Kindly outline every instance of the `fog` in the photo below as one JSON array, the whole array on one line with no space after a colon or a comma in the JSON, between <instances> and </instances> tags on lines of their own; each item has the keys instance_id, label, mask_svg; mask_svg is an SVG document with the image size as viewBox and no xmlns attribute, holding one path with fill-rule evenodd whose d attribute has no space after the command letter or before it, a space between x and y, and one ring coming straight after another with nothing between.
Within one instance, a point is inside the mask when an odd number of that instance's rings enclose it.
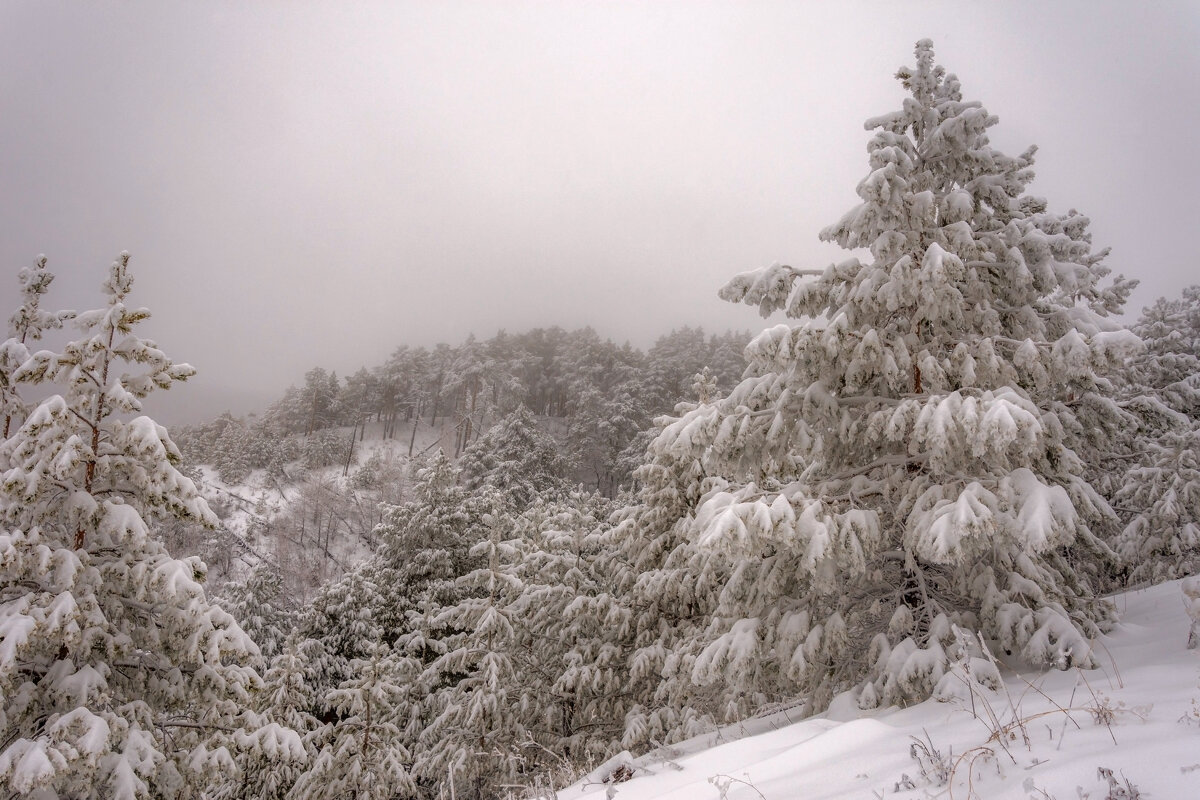
<instances>
[{"instance_id":1,"label":"fog","mask_svg":"<svg viewBox=\"0 0 1200 800\"><path fill-rule=\"evenodd\" d=\"M893 76L920 37L933 38L940 62L962 79L964 93L1001 117L991 139L1011 154L1038 143L1036 194L1091 215L1096 244L1113 248L1108 265L1142 281L1130 311L1200 280L1193 248L1200 169L1191 151L1200 120L1200 6L1194 3L493 3L3 3L0 7L0 265L0 315L16 305L15 271L45 252L57 277L48 305L81 309L95 306L105 268L121 250L131 251L135 302L154 312L144 332L201 373L162 414L171 422L260 407L315 365L345 373L378 363L399 344L424 345L539 326L592 327L605 336L643 346L681 324L758 330L764 323L751 309L720 302L715 291L734 273L776 262L820 267L845 255L816 236L855 202L854 187L867 172L865 118L898 108L903 91Z\"/></svg>"}]
</instances>

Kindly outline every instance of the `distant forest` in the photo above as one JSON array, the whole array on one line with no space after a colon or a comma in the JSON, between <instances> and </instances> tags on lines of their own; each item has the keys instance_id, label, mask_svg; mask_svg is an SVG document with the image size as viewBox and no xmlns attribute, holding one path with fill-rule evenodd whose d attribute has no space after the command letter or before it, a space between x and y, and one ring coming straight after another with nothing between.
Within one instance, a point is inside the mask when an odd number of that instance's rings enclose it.
<instances>
[{"instance_id":1,"label":"distant forest","mask_svg":"<svg viewBox=\"0 0 1200 800\"><path fill-rule=\"evenodd\" d=\"M282 478L289 463L299 461L311 468L349 462L354 439L363 439L367 424L377 423L382 439L395 438L401 422L408 437L407 456L416 456L417 433L423 428L440 432L437 442L455 459L490 426L522 405L540 419L559 442L581 485L612 498L629 480L632 469L642 462L647 441L638 435L650 428L654 416L671 411L678 401L727 392L741 377L749 331L709 335L700 328L684 327L662 337L647 352L602 339L590 328L567 331L554 326L512 335L502 331L484 341L471 337L457 346L398 347L386 362L343 378L318 366L311 369L263 414L240 418L225 414L208 423L178 430L173 436L188 462L214 465L224 482L238 483L253 469L265 469ZM351 434L333 432L349 426Z\"/></svg>"}]
</instances>

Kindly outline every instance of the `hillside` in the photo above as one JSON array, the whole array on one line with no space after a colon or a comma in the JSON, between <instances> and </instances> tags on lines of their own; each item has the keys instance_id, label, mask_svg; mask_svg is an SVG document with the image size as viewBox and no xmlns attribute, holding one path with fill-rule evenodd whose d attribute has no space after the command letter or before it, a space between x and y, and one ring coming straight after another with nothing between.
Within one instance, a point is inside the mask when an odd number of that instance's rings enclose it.
<instances>
[{"instance_id":1,"label":"hillside","mask_svg":"<svg viewBox=\"0 0 1200 800\"><path fill-rule=\"evenodd\" d=\"M558 795L559 800L614 797L622 800L700 800L706 798L785 800L833 800L837 798L984 798L988 800L1182 798L1196 797L1200 786L1200 650L1186 650L1189 622L1182 604L1179 581L1115 596L1123 620L1114 632L1098 641L1101 669L1040 672L1002 667L1003 684L995 692L952 673L944 683L943 700L932 699L906 709L858 710L849 694L839 697L827 713L791 724L786 709L631 760L621 756ZM596 783L615 773L633 777L621 783ZM1110 770L1114 783L1098 773Z\"/></svg>"}]
</instances>

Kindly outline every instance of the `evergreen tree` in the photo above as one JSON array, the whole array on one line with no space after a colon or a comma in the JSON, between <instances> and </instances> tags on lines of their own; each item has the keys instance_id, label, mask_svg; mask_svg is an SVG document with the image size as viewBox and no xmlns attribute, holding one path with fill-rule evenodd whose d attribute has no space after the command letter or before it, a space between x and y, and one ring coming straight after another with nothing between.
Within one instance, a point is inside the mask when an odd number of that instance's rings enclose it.
<instances>
[{"instance_id":1,"label":"evergreen tree","mask_svg":"<svg viewBox=\"0 0 1200 800\"><path fill-rule=\"evenodd\" d=\"M488 501L466 491L458 482L460 472L440 451L423 467L417 470L410 501L385 509L383 522L375 529L380 543L379 554L363 567L383 593L379 621L384 627L384 640L394 642L400 635L413 631L413 620L419 620L424 610L456 602L460 595L456 580L477 567L477 559L470 555L471 548L484 534L483 517L489 510Z\"/></svg>"},{"instance_id":2,"label":"evergreen tree","mask_svg":"<svg viewBox=\"0 0 1200 800\"><path fill-rule=\"evenodd\" d=\"M14 373L30 356L26 346L29 342L39 340L45 331L61 328L66 321L74 317L74 311L49 312L41 309L40 304L42 295L46 294L55 276L47 270L47 258L43 255L38 255L33 268L23 268L19 273L22 303L10 320L9 337L0 347L0 412L3 416L3 439L8 438L15 422L19 424L25 417L26 405L19 393Z\"/></svg>"},{"instance_id":3,"label":"evergreen tree","mask_svg":"<svg viewBox=\"0 0 1200 800\"><path fill-rule=\"evenodd\" d=\"M431 786L442 784L452 773L459 797L494 797L504 785L529 784L537 775L558 769L562 763L546 757L555 753L578 760L610 756L620 728L620 715L612 712L623 693L618 670L594 671L589 668L600 648L619 654L611 645L607 620L595 616L580 602L606 591L606 579L592 568L601 541L592 535L608 507L597 495L537 497L518 510L502 500L481 522L489 535L473 545L471 555L480 566L457 579L458 599L428 610L423 643L435 653L417 686L426 698L412 772Z\"/></svg>"},{"instance_id":4,"label":"evergreen tree","mask_svg":"<svg viewBox=\"0 0 1200 800\"><path fill-rule=\"evenodd\" d=\"M1089 641L1111 621L1112 606L1098 598L1090 576L1115 556L1092 530L1115 520L1107 502L1079 475L1105 449L1107 433L1127 422L1103 377L1137 349L1137 339L1111 320L1132 287L1125 281L1103 286L1105 252L1092 252L1086 216L1050 213L1044 200L1026 195L1034 149L1012 158L991 147L986 132L997 120L978 103L963 101L957 79L935 64L931 44L925 39L916 46L916 66L897 73L908 94L901 111L870 120L870 172L857 188L861 203L821 234L823 239L871 253L817 271L775 266L735 277L721 296L811 321L767 329L748 346L748 377L722 401L697 407L666 427L652 449L701 464L695 519L684 524L707 558L725 563L700 574L723 578L712 620L697 641L684 641L675 651L694 660L689 677L701 684L751 692L801 694L816 711L841 690L857 686L863 706L916 700L930 694L956 646L953 625L981 632L998 646L1036 663L1064 667L1093 663Z\"/></svg>"},{"instance_id":5,"label":"evergreen tree","mask_svg":"<svg viewBox=\"0 0 1200 800\"><path fill-rule=\"evenodd\" d=\"M372 646L369 657L354 660L349 677L335 690L329 693L326 703L338 713L341 722L325 729L327 737L309 768L296 782L294 796L302 800L386 800L401 794L410 795L416 790L404 764L410 756L401 741L397 721L407 679L404 662L383 645Z\"/></svg>"},{"instance_id":6,"label":"evergreen tree","mask_svg":"<svg viewBox=\"0 0 1200 800\"><path fill-rule=\"evenodd\" d=\"M345 463L351 444L344 435L330 429L322 429L314 432L304 439L302 447L302 455L305 467L309 469L318 469Z\"/></svg>"},{"instance_id":7,"label":"evergreen tree","mask_svg":"<svg viewBox=\"0 0 1200 800\"><path fill-rule=\"evenodd\" d=\"M528 505L534 497L550 491L563 491L566 485L565 480L571 465L560 453L556 442L538 428L537 422L525 406L521 405L489 430L466 449L460 461L464 486L469 492L489 487L504 497L507 502L517 507Z\"/></svg>"},{"instance_id":8,"label":"evergreen tree","mask_svg":"<svg viewBox=\"0 0 1200 800\"><path fill-rule=\"evenodd\" d=\"M522 762L516 744L525 732L524 720L513 700L520 693L520 683L510 654L516 634L508 604L521 587L509 569L502 568L501 558L511 565L512 544L499 541L499 527L491 525L491 536L472 547L471 555L486 565L458 578L459 599L429 613L429 640L436 642L437 656L428 666L420 682L428 693L426 702L428 722L420 733L421 748L414 765L414 773L433 783L453 773L458 796L478 800L493 796L498 787L515 781Z\"/></svg>"},{"instance_id":9,"label":"evergreen tree","mask_svg":"<svg viewBox=\"0 0 1200 800\"><path fill-rule=\"evenodd\" d=\"M243 482L253 468L249 455L250 433L242 421L231 419L213 444L210 455L211 463L215 468L220 479L227 484L235 484Z\"/></svg>"},{"instance_id":10,"label":"evergreen tree","mask_svg":"<svg viewBox=\"0 0 1200 800\"><path fill-rule=\"evenodd\" d=\"M417 472L410 501L385 508L383 521L375 528L380 551L341 578L326 585L300 617L297 634L314 645L304 653L309 684L321 698L313 714L329 726L313 743L321 753L298 788L302 797L333 797L320 792L336 771L337 786L350 786L368 767L369 759L383 758L385 772L404 765L404 778L391 772L400 786L408 779L408 763L421 757L420 736L430 722L434 709L426 695L434 695L458 677L453 673L441 674L448 642L463 631L436 619L440 612L462 601L469 593L458 578L473 571L479 560L469 552L482 533L486 503L457 485L459 471L440 453ZM367 724L386 725L387 752L352 742ZM373 713L373 724L366 721L364 707L354 705L359 694L386 704L386 712ZM363 668L379 669L378 684L364 685ZM446 776L414 772L426 787ZM358 758L356 772L349 772L340 762ZM404 680L388 688L382 681L397 681Z\"/></svg>"},{"instance_id":11,"label":"evergreen tree","mask_svg":"<svg viewBox=\"0 0 1200 800\"><path fill-rule=\"evenodd\" d=\"M1130 569L1129 581L1135 583L1146 581L1159 582L1187 576L1200 571L1200 426L1188 426L1181 431L1164 435L1157 441L1145 443L1150 450L1142 465L1129 470L1113 501L1120 507L1139 510L1117 539L1118 551Z\"/></svg>"},{"instance_id":12,"label":"evergreen tree","mask_svg":"<svg viewBox=\"0 0 1200 800\"><path fill-rule=\"evenodd\" d=\"M300 430L307 436L318 430L337 424L337 402L340 391L340 383L335 373L316 367L305 373L305 386L295 394L289 393L286 406L282 411L300 427L292 430Z\"/></svg>"},{"instance_id":13,"label":"evergreen tree","mask_svg":"<svg viewBox=\"0 0 1200 800\"><path fill-rule=\"evenodd\" d=\"M718 394L726 393L741 380L746 364L743 353L751 338L749 332L727 332L722 336L713 338L711 343L712 349L709 366L717 383Z\"/></svg>"},{"instance_id":14,"label":"evergreen tree","mask_svg":"<svg viewBox=\"0 0 1200 800\"><path fill-rule=\"evenodd\" d=\"M583 471L585 485L607 496L615 496L620 488L628 482L626 451L650 422L649 405L643 401L645 397L635 383L623 383L607 391L590 385L576 394L566 439Z\"/></svg>"},{"instance_id":15,"label":"evergreen tree","mask_svg":"<svg viewBox=\"0 0 1200 800\"><path fill-rule=\"evenodd\" d=\"M314 642L301 642L293 636L272 662L264 678L263 688L256 698L256 707L263 725L255 734L255 746L243 748L237 759L237 773L235 778L216 788L215 797L221 800L240 800L245 797L260 800L284 800L291 797L296 783L316 754L313 740L320 738L323 728L310 711L320 705L311 686L309 667L321 659L312 657L312 652L320 647ZM281 735L281 730L297 733L300 737Z\"/></svg>"},{"instance_id":16,"label":"evergreen tree","mask_svg":"<svg viewBox=\"0 0 1200 800\"><path fill-rule=\"evenodd\" d=\"M614 504L598 495L574 493L561 499L540 499L512 519L512 568L521 591L508 606L517 633L511 655L520 676L518 707L531 710L526 725L531 737L540 746L527 752L531 760L550 751L580 763L607 758L619 739L627 694L623 679L620 625L628 624L628 617L614 615L612 576L600 559L610 541L603 536L603 524ZM543 763L543 770L556 765Z\"/></svg>"},{"instance_id":17,"label":"evergreen tree","mask_svg":"<svg viewBox=\"0 0 1200 800\"><path fill-rule=\"evenodd\" d=\"M283 594L283 583L277 567L267 564L259 564L244 581L230 584L222 591L229 600L222 605L237 620L241 628L257 645L264 663L270 663L280 652L285 641L291 632L294 616L294 605L290 606Z\"/></svg>"},{"instance_id":18,"label":"evergreen tree","mask_svg":"<svg viewBox=\"0 0 1200 800\"><path fill-rule=\"evenodd\" d=\"M1188 416L1191 420L1200 422L1200 286L1192 286L1185 289L1181 297L1173 300L1161 298L1144 310L1132 329L1145 343L1145 351L1130 361L1125 377L1129 392L1136 397L1147 393L1160 400L1171 410Z\"/></svg>"},{"instance_id":19,"label":"evergreen tree","mask_svg":"<svg viewBox=\"0 0 1200 800\"><path fill-rule=\"evenodd\" d=\"M381 589L371 578L368 564L348 572L343 576L324 585L310 604L300 615L295 633L300 639L313 642L316 646L306 649L304 654L308 661L306 668L310 683L319 698L323 698L331 691L352 677L355 661L369 657L375 645L384 638L384 629L377 618L383 605ZM312 712L324 722L335 722L338 715L321 700Z\"/></svg>"},{"instance_id":20,"label":"evergreen tree","mask_svg":"<svg viewBox=\"0 0 1200 800\"><path fill-rule=\"evenodd\" d=\"M634 472L639 487L635 503L613 515L613 527L599 535L602 543L593 570L607 578L604 590L580 599L567 613L601 620L610 637L578 642L572 655L578 677L571 677L571 685L620 685L624 701L609 706L623 723L622 746L638 750L654 742L672 743L712 729L721 719L714 716L720 704L711 685L702 686L692 678L692 666L716 606L717 595L729 572L727 559L712 556L695 542L691 529L697 506L708 484L703 447L662 447L666 433L662 426L674 423L672 418L662 417L645 463ZM684 419L700 413L717 414L715 406L683 403L676 407ZM733 681L730 685L736 693L745 682Z\"/></svg>"},{"instance_id":21,"label":"evergreen tree","mask_svg":"<svg viewBox=\"0 0 1200 800\"><path fill-rule=\"evenodd\" d=\"M0 781L16 794L47 792L76 798L137 798L190 796L232 766L230 748L253 740L259 725L247 707L260 678L246 663L257 651L230 615L208 601L203 588L204 566L198 559L174 560L155 536L154 525L173 516L215 524L215 518L191 482L175 468L180 455L163 427L139 413L144 396L193 375L192 367L174 363L151 342L135 335L132 328L150 314L125 304L132 284L127 254L120 255L102 285L108 304L75 319L84 335L59 352L39 351L13 374L17 382L62 384L65 391L42 400L12 437L0 445L0 649ZM277 730L282 741L296 735Z\"/></svg>"},{"instance_id":22,"label":"evergreen tree","mask_svg":"<svg viewBox=\"0 0 1200 800\"><path fill-rule=\"evenodd\" d=\"M1157 582L1189 575L1200 567L1200 450L1200 287L1188 287L1179 299L1160 299L1144 310L1132 329L1144 343L1145 349L1131 360L1121 378L1125 404L1138 422L1121 449L1103 464L1109 474L1115 504L1126 523L1114 541L1126 565L1126 582Z\"/></svg>"}]
</instances>

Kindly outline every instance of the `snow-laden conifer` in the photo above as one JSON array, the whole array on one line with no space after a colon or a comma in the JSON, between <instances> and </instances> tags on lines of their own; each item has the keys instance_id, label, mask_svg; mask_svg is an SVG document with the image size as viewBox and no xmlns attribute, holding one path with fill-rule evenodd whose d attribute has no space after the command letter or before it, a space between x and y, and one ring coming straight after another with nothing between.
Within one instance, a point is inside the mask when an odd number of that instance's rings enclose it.
<instances>
[{"instance_id":1,"label":"snow-laden conifer","mask_svg":"<svg viewBox=\"0 0 1200 800\"><path fill-rule=\"evenodd\" d=\"M1129 361L1124 378L1130 392L1136 395L1148 393L1161 400L1171 409L1200 422L1200 286L1191 286L1184 290L1181 297L1174 299L1161 298L1144 310L1132 328L1145 344L1145 351Z\"/></svg>"},{"instance_id":2,"label":"snow-laden conifer","mask_svg":"<svg viewBox=\"0 0 1200 800\"><path fill-rule=\"evenodd\" d=\"M319 697L316 713L329 724L316 745L321 753L298 784L307 797L324 797L322 780L346 758L385 758L391 766L402 766L407 777L411 760L422 756L420 738L436 711L432 697L458 677L454 673L440 674L450 642L463 631L438 616L472 595L458 580L479 565L470 548L486 534L482 522L489 503L458 485L459 471L440 453L417 471L409 502L384 506L382 523L374 530L380 547L374 556L323 588L300 616L296 635L312 641L301 655L310 686ZM368 721L347 699L349 691L365 692L388 704L386 716L374 715L374 722L387 725L389 751L372 750L364 757L352 753L352 738ZM378 670L372 686L358 683L367 664ZM351 785L350 773L337 778L339 785ZM425 776L425 783L445 776Z\"/></svg>"},{"instance_id":3,"label":"snow-laden conifer","mask_svg":"<svg viewBox=\"0 0 1200 800\"><path fill-rule=\"evenodd\" d=\"M471 555L484 565L456 580L461 596L457 601L429 611L429 638L436 643L437 656L426 668L420 682L428 691L425 704L428 722L420 734L421 749L415 760L413 774L434 782L453 774L458 797L484 799L516 780L522 763L518 744L524 737L529 718L517 705L521 682L512 657L518 634L509 605L521 592L521 582L512 570L517 542L501 541L500 526L488 517L489 536L472 547Z\"/></svg>"},{"instance_id":4,"label":"snow-laden conifer","mask_svg":"<svg viewBox=\"0 0 1200 800\"><path fill-rule=\"evenodd\" d=\"M39 254L33 267L21 269L18 275L22 300L21 304L9 321L9 336L0 347L0 413L3 417L3 438L8 439L15 422L18 426L24 418L27 408L19 393L14 373L30 356L27 346L31 341L39 340L45 331L62 328L64 322L74 317L74 312L66 311L52 312L41 309L41 298L48 290L55 277L47 268L47 257Z\"/></svg>"},{"instance_id":5,"label":"snow-laden conifer","mask_svg":"<svg viewBox=\"0 0 1200 800\"><path fill-rule=\"evenodd\" d=\"M374 645L368 657L353 660L350 676L336 689L328 693L325 703L341 717L339 723L323 729L326 737L306 772L297 780L293 796L299 800L384 800L398 796L411 796L416 789L405 766L409 756L400 736L400 726L396 723L404 706L405 688L409 679L408 662L383 645Z\"/></svg>"},{"instance_id":6,"label":"snow-laden conifer","mask_svg":"<svg viewBox=\"0 0 1200 800\"><path fill-rule=\"evenodd\" d=\"M250 746L242 748L236 759L237 771L236 776L215 788L214 797L218 800L239 800L244 797L259 800L284 800L292 797L295 784L313 761L316 754L315 741L323 741L324 727L311 713L322 705L312 685L313 668L322 660L314 653L322 648L319 642L292 637L273 660L263 679L263 687L254 700L260 723L259 729L241 735Z\"/></svg>"},{"instance_id":7,"label":"snow-laden conifer","mask_svg":"<svg viewBox=\"0 0 1200 800\"><path fill-rule=\"evenodd\" d=\"M1147 451L1140 464L1125 472L1123 484L1113 500L1117 507L1132 511L1132 518L1117 538L1116 546L1129 571L1128 582L1159 582L1200 573L1200 426L1188 425L1178 431L1165 433L1156 439L1142 442Z\"/></svg>"},{"instance_id":8,"label":"snow-laden conifer","mask_svg":"<svg viewBox=\"0 0 1200 800\"><path fill-rule=\"evenodd\" d=\"M222 590L223 597L227 599L222 606L237 620L240 626L258 646L261 656L261 664L268 664L280 653L284 643L291 632L295 615L295 607L283 594L282 578L276 566L263 563L254 568L244 580L228 584Z\"/></svg>"},{"instance_id":9,"label":"snow-laden conifer","mask_svg":"<svg viewBox=\"0 0 1200 800\"><path fill-rule=\"evenodd\" d=\"M470 548L486 535L482 517L490 510L490 500L467 491L458 483L461 472L440 451L424 466L417 470L410 501L384 507L382 522L374 529L379 541L379 553L363 569L381 590L382 604L377 622L383 627L385 640L394 642L398 636L423 628L427 610L455 603L463 595L456 581L479 565ZM425 647L413 641L408 646L421 650ZM421 655L414 650L409 655Z\"/></svg>"},{"instance_id":10,"label":"snow-laden conifer","mask_svg":"<svg viewBox=\"0 0 1200 800\"><path fill-rule=\"evenodd\" d=\"M384 604L382 590L369 575L369 563L350 570L347 574L324 585L310 604L299 613L295 635L313 644L302 651L307 676L318 699L317 712L326 720L336 720L336 714L324 705L324 696L353 676L353 663L369 656L376 644L387 639L386 626L378 621Z\"/></svg>"},{"instance_id":11,"label":"snow-laden conifer","mask_svg":"<svg viewBox=\"0 0 1200 800\"><path fill-rule=\"evenodd\" d=\"M43 791L70 798L138 798L187 796L233 766L231 751L258 727L248 705L260 678L245 663L257 650L230 615L206 600L203 564L197 559L173 560L155 535L153 525L173 515L215 524L215 518L193 484L174 467L179 454L163 427L139 413L144 396L193 375L192 367L174 363L152 343L135 335L132 328L150 314L125 304L132 282L126 253L113 263L103 286L108 304L75 319L83 335L57 352L36 352L13 375L28 384L58 383L63 390L42 400L0 448L0 782L18 796Z\"/></svg>"},{"instance_id":12,"label":"snow-laden conifer","mask_svg":"<svg viewBox=\"0 0 1200 800\"><path fill-rule=\"evenodd\" d=\"M502 495L507 502L517 507L527 506L535 497L551 490L565 491L566 481L571 465L561 454L559 445L550 436L539 429L535 418L523 404L466 447L459 463L465 488L472 491L487 487Z\"/></svg>"},{"instance_id":13,"label":"snow-laden conifer","mask_svg":"<svg viewBox=\"0 0 1200 800\"><path fill-rule=\"evenodd\" d=\"M1171 300L1161 298L1143 311L1133 328L1146 348L1130 361L1122 377L1122 391L1139 424L1124 451L1107 462L1113 484L1114 503L1126 523L1114 541L1126 565L1128 582L1155 582L1186 576L1200 570L1200 286L1185 289L1182 297ZM1111 469L1125 463L1127 469Z\"/></svg>"},{"instance_id":14,"label":"snow-laden conifer","mask_svg":"<svg viewBox=\"0 0 1200 800\"><path fill-rule=\"evenodd\" d=\"M634 504L614 514L612 527L599 536L608 545L599 549L593 571L607 579L601 591L581 597L568 608L568 619L599 620L607 635L594 641L579 640L572 651L572 685L622 686L609 710L623 717L622 747L633 750L655 743L671 743L709 730L721 720L719 715L721 685L701 685L692 678L692 668L717 602L719 587L728 579L730 564L726 558L714 556L695 542L690 525L707 482L701 449L660 447L673 418L659 419L659 433L646 456L646 462L634 473L640 487ZM677 419L716 414L714 405L689 403L676 406ZM733 694L746 699L742 681L728 683Z\"/></svg>"},{"instance_id":15,"label":"snow-laden conifer","mask_svg":"<svg viewBox=\"0 0 1200 800\"><path fill-rule=\"evenodd\" d=\"M777 266L736 276L720 294L808 322L768 328L748 346L748 377L719 403L700 406L667 426L652 449L698 460L704 481L689 536L713 559L724 559L729 572L690 677L700 683L777 691L777 680L819 709L840 689L871 684L862 702L897 703L929 695L948 663L955 625L981 631L998 646L1034 662L1063 667L1092 664L1090 641L1113 614L1088 581L1092 560L1114 557L1092 528L1114 520L1108 504L1082 477L1086 461L1104 450L1107 434L1126 422L1103 377L1137 349L1137 339L1110 319L1129 292L1129 283L1102 284L1104 251L1094 253L1085 215L1052 213L1044 200L1027 195L1034 150L1010 158L989 145L987 130L998 121L977 102L963 101L958 80L936 64L926 39L916 47L916 66L897 73L908 94L901 110L868 121L870 171L857 188L861 202L821 234L823 239L866 254L816 271Z\"/></svg>"}]
</instances>

